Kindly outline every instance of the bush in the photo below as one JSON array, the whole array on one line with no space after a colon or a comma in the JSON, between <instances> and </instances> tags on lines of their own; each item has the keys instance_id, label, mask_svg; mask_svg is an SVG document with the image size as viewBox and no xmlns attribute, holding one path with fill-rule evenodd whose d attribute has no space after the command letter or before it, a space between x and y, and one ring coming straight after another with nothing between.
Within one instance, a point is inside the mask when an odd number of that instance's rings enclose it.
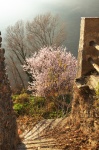
<instances>
[{"instance_id":1,"label":"bush","mask_svg":"<svg viewBox=\"0 0 99 150\"><path fill-rule=\"evenodd\" d=\"M12 97L14 101L14 102L19 103L25 103L29 102L29 98L30 100L29 96L30 97L27 93L23 93L18 95L13 95Z\"/></svg>"},{"instance_id":2,"label":"bush","mask_svg":"<svg viewBox=\"0 0 99 150\"><path fill-rule=\"evenodd\" d=\"M14 104L13 108L18 116L21 115L30 114L28 112L30 111L28 110L29 108L30 103L29 105L30 101L30 95L29 95L26 93L22 93L18 95L19 94L16 94L14 95L13 93L12 97Z\"/></svg>"},{"instance_id":3,"label":"bush","mask_svg":"<svg viewBox=\"0 0 99 150\"><path fill-rule=\"evenodd\" d=\"M49 118L58 118L63 117L63 113L62 110L57 110L59 111L54 111L49 114Z\"/></svg>"},{"instance_id":4,"label":"bush","mask_svg":"<svg viewBox=\"0 0 99 150\"><path fill-rule=\"evenodd\" d=\"M23 104L17 103L15 104L14 104L13 108L15 111L17 115L22 115L23 113Z\"/></svg>"},{"instance_id":5,"label":"bush","mask_svg":"<svg viewBox=\"0 0 99 150\"><path fill-rule=\"evenodd\" d=\"M23 93L19 95L14 95L12 96L14 103L14 107L13 107L17 115L17 116L22 115L28 115L34 117L36 119L44 118L46 119L51 118L55 118L64 116L66 113L70 111L70 107L67 111L67 108L69 105L71 101L70 100L70 96L68 95L64 95L64 99L63 101L62 96L57 97L56 96L54 101L52 96L48 99L44 98L45 97L33 96L26 93ZM65 102L66 105L65 106L63 102Z\"/></svg>"}]
</instances>

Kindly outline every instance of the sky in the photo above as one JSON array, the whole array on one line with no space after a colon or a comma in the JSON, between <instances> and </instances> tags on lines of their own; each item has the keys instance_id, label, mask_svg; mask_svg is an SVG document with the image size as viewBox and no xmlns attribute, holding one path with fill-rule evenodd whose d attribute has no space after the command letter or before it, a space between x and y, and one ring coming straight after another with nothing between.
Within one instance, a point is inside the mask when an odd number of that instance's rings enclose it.
<instances>
[{"instance_id":1,"label":"sky","mask_svg":"<svg viewBox=\"0 0 99 150\"><path fill-rule=\"evenodd\" d=\"M22 19L27 19L32 18L39 14L40 13L47 12L45 11L50 12L48 11L56 12L52 10L54 9L54 7L57 12L56 8L58 9L62 7L62 5L64 5L65 4L65 0L53 0L55 1L51 0L0 0L0 19L2 22L3 23L0 26L4 25L5 26L15 22L16 21ZM68 6L68 2L66 2L66 6L67 4Z\"/></svg>"},{"instance_id":2,"label":"sky","mask_svg":"<svg viewBox=\"0 0 99 150\"><path fill-rule=\"evenodd\" d=\"M52 5L54 8L57 3L57 5L61 4L61 0L53 0L55 1L51 0L0 0L0 18L1 22L0 27L4 29L5 27L14 23L18 20L27 20L31 19L37 15L41 13L48 12L52 11L51 10L51 9L52 8L48 7Z\"/></svg>"},{"instance_id":3,"label":"sky","mask_svg":"<svg viewBox=\"0 0 99 150\"><path fill-rule=\"evenodd\" d=\"M67 49L68 49L76 55L77 55L78 48L79 38L80 25L81 17L88 17L93 16L98 17L99 15L99 0L0 0L0 29L2 33L3 38L4 37L5 31L8 26L13 25L19 20L21 20L26 21L31 20L38 15L43 13L50 12L54 15L55 14L57 14L66 22L67 26L67 40L66 45Z\"/></svg>"}]
</instances>

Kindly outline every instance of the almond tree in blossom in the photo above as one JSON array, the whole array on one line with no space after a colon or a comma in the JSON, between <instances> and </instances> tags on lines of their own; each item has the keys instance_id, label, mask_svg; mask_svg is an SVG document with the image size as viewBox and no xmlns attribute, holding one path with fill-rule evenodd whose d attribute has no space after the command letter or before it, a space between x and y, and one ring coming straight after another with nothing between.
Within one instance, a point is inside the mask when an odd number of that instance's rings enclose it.
<instances>
[{"instance_id":1,"label":"almond tree in blossom","mask_svg":"<svg viewBox=\"0 0 99 150\"><path fill-rule=\"evenodd\" d=\"M30 83L29 82L28 90L32 91L33 93L34 94L40 96L57 96L63 94L65 94L71 91L73 87L73 83L75 78L76 72L76 67L77 61L75 57L69 52L66 51L66 48L60 47L57 48L53 47L44 47L46 48L42 48L39 52L34 54L29 58L26 59L27 64L23 65L24 71L28 71L32 76L33 80L35 77L35 81ZM34 92L35 90L35 94Z\"/></svg>"}]
</instances>

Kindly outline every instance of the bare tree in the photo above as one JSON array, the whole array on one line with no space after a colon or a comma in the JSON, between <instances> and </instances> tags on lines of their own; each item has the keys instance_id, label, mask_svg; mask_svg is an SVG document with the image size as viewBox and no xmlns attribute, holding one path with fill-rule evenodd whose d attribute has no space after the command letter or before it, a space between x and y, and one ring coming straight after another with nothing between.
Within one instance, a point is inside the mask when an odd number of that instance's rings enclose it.
<instances>
[{"instance_id":1,"label":"bare tree","mask_svg":"<svg viewBox=\"0 0 99 150\"><path fill-rule=\"evenodd\" d=\"M11 60L9 59L10 57L7 58L6 56L7 63L9 64L8 68L7 68L9 75L13 77L13 79L12 84L13 82L12 86L14 83L14 87L17 89L19 86L19 82L16 69L15 68Z\"/></svg>"},{"instance_id":2,"label":"bare tree","mask_svg":"<svg viewBox=\"0 0 99 150\"><path fill-rule=\"evenodd\" d=\"M13 26L9 26L6 31L5 41L6 43L7 50L12 53L13 51L13 53L21 65L23 65L23 64L26 59L27 53L28 53L27 51L26 38L25 29L24 25L25 25L23 21L19 21Z\"/></svg>"},{"instance_id":3,"label":"bare tree","mask_svg":"<svg viewBox=\"0 0 99 150\"><path fill-rule=\"evenodd\" d=\"M16 69L17 74L22 82L22 79L20 78L20 74L24 72L22 71L20 72L22 69L21 65L22 65L26 62L26 58L30 56L32 52L38 51L41 47L48 46L57 46L57 47L63 44L63 43L66 39L66 27L64 23L60 22L59 18L56 14L56 16L53 16L49 13L48 13L44 15L39 15L32 20L34 21L28 21L26 24L22 21L20 21L16 22L16 24L12 26L10 26L6 29L5 40L5 48L7 49L7 53L13 55L14 59L13 58L13 63L11 62L15 68L13 69ZM31 76L30 76L27 71L26 73L28 77L29 81L31 81ZM12 61L11 57L10 60ZM15 62L16 60L17 64ZM24 77L24 75L21 76ZM24 85L23 82L22 84Z\"/></svg>"},{"instance_id":4,"label":"bare tree","mask_svg":"<svg viewBox=\"0 0 99 150\"><path fill-rule=\"evenodd\" d=\"M59 17L57 16L59 15L53 16L49 13L48 13L44 15L38 15L38 16L34 18L34 20L30 22L28 21L26 25L27 35L27 39L29 43L30 49L35 50L36 50L36 51L45 46L53 46L53 45L57 47L62 45L63 43L66 39L66 24L60 21Z\"/></svg>"},{"instance_id":5,"label":"bare tree","mask_svg":"<svg viewBox=\"0 0 99 150\"><path fill-rule=\"evenodd\" d=\"M13 66L14 73L16 69L16 71L17 75L19 79L20 80L23 87L24 89L25 87L24 82L21 76L21 74L25 74L24 73L22 69L22 68L21 64L22 66L25 62L27 56L28 58L28 54L30 54L29 51L27 44L26 37L25 24L23 21L19 21L13 26L9 26L6 31L5 42L5 46L7 50L8 54L7 52L7 55L10 54L9 57L9 61L12 61L8 64L13 64L9 66L11 67ZM26 73L29 79L30 77L29 75L26 71ZM23 77L26 75L22 75ZM12 69L11 70L12 72Z\"/></svg>"},{"instance_id":6,"label":"bare tree","mask_svg":"<svg viewBox=\"0 0 99 150\"><path fill-rule=\"evenodd\" d=\"M13 54L11 55L12 54L6 56L6 61L7 71L9 76L11 80L10 81L11 86L14 92L17 92L23 90L21 89L25 89L27 84L26 85L27 78L24 74L24 78L23 75L24 72L21 71L23 71L21 67L19 67L19 63L18 65L17 60L15 60Z\"/></svg>"}]
</instances>

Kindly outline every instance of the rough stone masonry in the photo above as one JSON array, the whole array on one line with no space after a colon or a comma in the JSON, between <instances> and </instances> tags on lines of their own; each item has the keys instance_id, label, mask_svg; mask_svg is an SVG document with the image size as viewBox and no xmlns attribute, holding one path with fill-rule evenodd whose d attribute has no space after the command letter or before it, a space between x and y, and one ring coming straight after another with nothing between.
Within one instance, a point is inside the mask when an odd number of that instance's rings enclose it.
<instances>
[{"instance_id":1,"label":"rough stone masonry","mask_svg":"<svg viewBox=\"0 0 99 150\"><path fill-rule=\"evenodd\" d=\"M2 43L1 32L0 34L0 150L16 150L17 138L17 128L15 116L13 109L13 105L11 97L11 91L10 86L6 72L5 65L5 58L4 56L5 50L1 48L1 41Z\"/></svg>"},{"instance_id":2,"label":"rough stone masonry","mask_svg":"<svg viewBox=\"0 0 99 150\"><path fill-rule=\"evenodd\" d=\"M81 18L81 22L80 37L79 45L78 56L78 67L76 79L77 86L80 88L85 88L83 87L87 86L91 89L95 89L97 87L99 80L99 19L98 17L92 18L83 18L85 17Z\"/></svg>"},{"instance_id":3,"label":"rough stone masonry","mask_svg":"<svg viewBox=\"0 0 99 150\"><path fill-rule=\"evenodd\" d=\"M99 18L97 17L93 18L89 17L91 18L83 18L85 17L81 18L81 22L80 37L79 45L78 56L78 65L77 78L79 78L85 75L91 71L95 69L93 68L92 64L87 60L90 58L91 58L95 61L93 62L96 63L99 67L99 49L98 51L94 43L97 43L95 44L99 45ZM92 44L93 42L93 46Z\"/></svg>"},{"instance_id":4,"label":"rough stone masonry","mask_svg":"<svg viewBox=\"0 0 99 150\"><path fill-rule=\"evenodd\" d=\"M72 111L71 115L72 121L73 123L77 124L78 128L88 137L88 149L98 150L99 148L99 104L99 100L96 94L95 90L99 88L98 85L99 87L99 18L82 18L81 21L80 40L79 44L78 57L78 68L76 81L74 87L74 93L72 105Z\"/></svg>"}]
</instances>

